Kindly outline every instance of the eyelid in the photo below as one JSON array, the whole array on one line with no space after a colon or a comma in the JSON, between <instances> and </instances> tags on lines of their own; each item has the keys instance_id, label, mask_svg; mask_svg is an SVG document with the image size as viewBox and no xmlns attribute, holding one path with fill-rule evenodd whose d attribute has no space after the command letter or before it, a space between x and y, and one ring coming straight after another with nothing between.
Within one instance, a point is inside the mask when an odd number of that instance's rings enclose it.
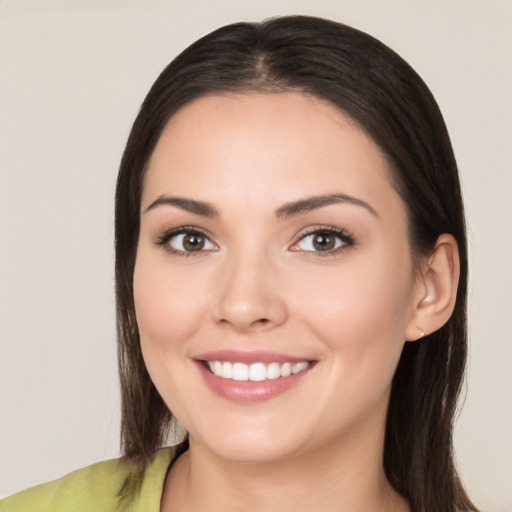
<instances>
[{"instance_id":1,"label":"eyelid","mask_svg":"<svg viewBox=\"0 0 512 512\"><path fill-rule=\"evenodd\" d=\"M195 226L181 226L167 230L161 235L157 236L153 241L154 245L160 246L172 254L183 256L197 255L219 249L218 245L212 241L211 236L204 230ZM215 247L215 249L204 249L196 251L188 251L176 249L170 246L169 241L180 234L195 234L203 237Z\"/></svg>"},{"instance_id":2,"label":"eyelid","mask_svg":"<svg viewBox=\"0 0 512 512\"><path fill-rule=\"evenodd\" d=\"M288 248L293 251L325 256L333 255L356 245L355 236L344 229L338 228L333 226L326 225L322 226L315 226L308 228L297 236L295 242ZM298 244L309 236L314 235L315 234L328 234L337 238L342 242L341 245L330 250L323 251L305 250L298 248ZM296 249L292 248L297 247Z\"/></svg>"}]
</instances>

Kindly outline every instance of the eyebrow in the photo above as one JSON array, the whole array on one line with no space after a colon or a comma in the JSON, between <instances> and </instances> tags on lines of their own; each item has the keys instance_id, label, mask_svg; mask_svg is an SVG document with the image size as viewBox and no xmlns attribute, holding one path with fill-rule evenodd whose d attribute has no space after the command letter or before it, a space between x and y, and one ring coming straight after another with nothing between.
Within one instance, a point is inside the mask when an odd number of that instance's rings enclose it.
<instances>
[{"instance_id":1,"label":"eyebrow","mask_svg":"<svg viewBox=\"0 0 512 512\"><path fill-rule=\"evenodd\" d=\"M374 216L379 217L379 216L375 209L368 203L360 199L340 193L308 197L303 199L285 204L276 210L276 218L282 220L297 215L322 208L333 204L346 203L364 208L370 212Z\"/></svg>"},{"instance_id":2,"label":"eyebrow","mask_svg":"<svg viewBox=\"0 0 512 512\"><path fill-rule=\"evenodd\" d=\"M374 216L379 217L379 215L371 205L364 201L345 194L338 193L334 194L308 197L300 200L287 203L277 209L275 215L278 220L283 220L300 214L319 209L326 206L342 203L346 203L365 208ZM159 206L164 205L174 206L194 214L210 218L215 218L220 216L218 211L211 203L185 198L161 195L147 207L144 212L145 213Z\"/></svg>"},{"instance_id":3,"label":"eyebrow","mask_svg":"<svg viewBox=\"0 0 512 512\"><path fill-rule=\"evenodd\" d=\"M219 217L219 213L215 207L209 203L185 198L161 195L148 206L144 212L145 213L161 205L168 205L177 207L191 213L210 218Z\"/></svg>"}]
</instances>

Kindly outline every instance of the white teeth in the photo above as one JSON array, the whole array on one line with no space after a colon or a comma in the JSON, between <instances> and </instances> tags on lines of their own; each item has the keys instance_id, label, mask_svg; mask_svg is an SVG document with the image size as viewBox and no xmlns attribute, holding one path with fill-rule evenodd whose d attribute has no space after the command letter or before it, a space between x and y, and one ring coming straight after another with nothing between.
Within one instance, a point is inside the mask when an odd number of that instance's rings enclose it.
<instances>
[{"instance_id":1,"label":"white teeth","mask_svg":"<svg viewBox=\"0 0 512 512\"><path fill-rule=\"evenodd\" d=\"M267 379L275 379L280 377L281 375L281 369L279 363L273 362L274 363L270 363L267 367Z\"/></svg>"},{"instance_id":2,"label":"white teeth","mask_svg":"<svg viewBox=\"0 0 512 512\"><path fill-rule=\"evenodd\" d=\"M262 363L254 363L256 364L251 364L249 368L249 380L254 381L263 381L267 378L265 365Z\"/></svg>"},{"instance_id":3,"label":"white teeth","mask_svg":"<svg viewBox=\"0 0 512 512\"><path fill-rule=\"evenodd\" d=\"M291 363L284 363L281 367L281 372L280 370L281 376L282 377L286 377L291 375Z\"/></svg>"},{"instance_id":4,"label":"white teeth","mask_svg":"<svg viewBox=\"0 0 512 512\"><path fill-rule=\"evenodd\" d=\"M296 374L301 372L307 368L308 367L308 363L306 362L299 362L301 363L297 363L293 364L292 369L292 374Z\"/></svg>"},{"instance_id":5,"label":"white teeth","mask_svg":"<svg viewBox=\"0 0 512 512\"><path fill-rule=\"evenodd\" d=\"M232 366L232 379L238 381L247 381L249 378L249 369L248 365L241 363L234 363Z\"/></svg>"},{"instance_id":6,"label":"white teeth","mask_svg":"<svg viewBox=\"0 0 512 512\"><path fill-rule=\"evenodd\" d=\"M229 362L223 362L222 365L222 376L225 378L232 378L232 364Z\"/></svg>"},{"instance_id":7,"label":"white teeth","mask_svg":"<svg viewBox=\"0 0 512 512\"><path fill-rule=\"evenodd\" d=\"M282 364L275 362L270 363L266 365L260 362L249 365L239 362L233 363L225 361L208 361L207 364L210 369L216 376L237 381L252 381L256 382L275 379L282 377L287 377L293 374L299 373L305 370L310 366L309 362L292 363L288 362Z\"/></svg>"},{"instance_id":8,"label":"white teeth","mask_svg":"<svg viewBox=\"0 0 512 512\"><path fill-rule=\"evenodd\" d=\"M216 374L222 373L222 362L218 361L214 361L216 362L213 362L213 372Z\"/></svg>"}]
</instances>

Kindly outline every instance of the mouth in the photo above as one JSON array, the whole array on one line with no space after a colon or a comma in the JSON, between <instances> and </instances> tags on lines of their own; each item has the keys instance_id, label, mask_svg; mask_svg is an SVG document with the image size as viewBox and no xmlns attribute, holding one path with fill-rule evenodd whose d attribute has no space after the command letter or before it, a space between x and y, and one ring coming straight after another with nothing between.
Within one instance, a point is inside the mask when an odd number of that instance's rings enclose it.
<instances>
[{"instance_id":1,"label":"mouth","mask_svg":"<svg viewBox=\"0 0 512 512\"><path fill-rule=\"evenodd\" d=\"M311 361L291 362L286 362L282 363L276 362L271 362L267 364L259 362L248 364L242 362L220 361L219 360L211 361L203 360L202 362L206 369L216 376L225 379L236 381L243 381L260 382L284 378L301 373L308 369L311 365Z\"/></svg>"},{"instance_id":2,"label":"mouth","mask_svg":"<svg viewBox=\"0 0 512 512\"><path fill-rule=\"evenodd\" d=\"M233 350L218 350L212 352L200 354L193 357L207 386L216 394L225 399L236 402L245 403L256 403L276 397L297 387L306 377L316 365L318 361L305 358L265 351L254 351L250 352Z\"/></svg>"}]
</instances>

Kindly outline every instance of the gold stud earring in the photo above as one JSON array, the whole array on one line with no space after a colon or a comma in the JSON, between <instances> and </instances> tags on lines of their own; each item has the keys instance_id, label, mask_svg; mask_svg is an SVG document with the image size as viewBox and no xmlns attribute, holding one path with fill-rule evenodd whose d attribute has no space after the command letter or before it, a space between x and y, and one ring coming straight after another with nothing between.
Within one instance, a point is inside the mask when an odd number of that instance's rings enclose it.
<instances>
[{"instance_id":1,"label":"gold stud earring","mask_svg":"<svg viewBox=\"0 0 512 512\"><path fill-rule=\"evenodd\" d=\"M425 333L423 329L419 326L416 327L419 329L420 333L420 338L423 338L425 335Z\"/></svg>"}]
</instances>

